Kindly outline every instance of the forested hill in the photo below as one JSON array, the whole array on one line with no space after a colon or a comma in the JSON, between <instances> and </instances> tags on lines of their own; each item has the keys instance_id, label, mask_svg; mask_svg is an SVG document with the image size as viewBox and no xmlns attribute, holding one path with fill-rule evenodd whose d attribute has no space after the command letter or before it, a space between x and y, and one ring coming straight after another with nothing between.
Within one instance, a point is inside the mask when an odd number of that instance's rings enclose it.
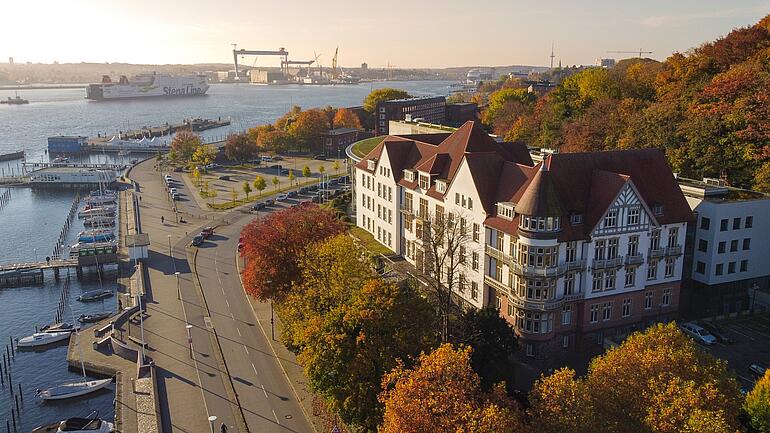
<instances>
[{"instance_id":1,"label":"forested hill","mask_svg":"<svg viewBox=\"0 0 770 433\"><path fill-rule=\"evenodd\" d=\"M483 119L496 133L505 135L507 139L524 141L534 146L557 147L563 152L592 151L652 147L664 149L674 170L693 178L725 176L732 185L770 192L770 14L754 26L736 29L724 37L684 53L676 53L661 63L647 59L626 59L610 69L589 68L566 78L554 90L537 99L512 83L489 95L489 106Z\"/></svg>"}]
</instances>

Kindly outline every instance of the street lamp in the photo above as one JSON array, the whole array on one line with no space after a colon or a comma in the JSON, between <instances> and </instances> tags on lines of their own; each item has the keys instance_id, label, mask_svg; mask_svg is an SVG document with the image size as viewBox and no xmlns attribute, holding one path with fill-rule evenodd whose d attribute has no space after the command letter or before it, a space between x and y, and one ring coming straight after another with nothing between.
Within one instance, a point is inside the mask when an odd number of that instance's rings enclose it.
<instances>
[{"instance_id":1,"label":"street lamp","mask_svg":"<svg viewBox=\"0 0 770 433\"><path fill-rule=\"evenodd\" d=\"M179 277L180 273L179 271L178 271L174 273L176 277L176 281L178 293L178 300L181 300L181 293Z\"/></svg>"},{"instance_id":2,"label":"street lamp","mask_svg":"<svg viewBox=\"0 0 770 433\"><path fill-rule=\"evenodd\" d=\"M193 326L189 324L188 323L185 327L187 332L187 339L189 347L189 352L191 359L193 356L193 352L192 341L191 330Z\"/></svg>"},{"instance_id":3,"label":"street lamp","mask_svg":"<svg viewBox=\"0 0 770 433\"><path fill-rule=\"evenodd\" d=\"M214 423L217 419L217 417L213 415L208 417L208 421L210 422L210 427L211 433L215 433L214 430Z\"/></svg>"}]
</instances>

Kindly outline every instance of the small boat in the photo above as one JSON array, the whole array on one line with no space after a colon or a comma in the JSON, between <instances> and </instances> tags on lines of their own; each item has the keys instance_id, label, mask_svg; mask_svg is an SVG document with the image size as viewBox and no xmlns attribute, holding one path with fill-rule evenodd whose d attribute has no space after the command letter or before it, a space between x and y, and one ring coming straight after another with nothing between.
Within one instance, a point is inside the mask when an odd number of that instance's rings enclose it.
<instances>
[{"instance_id":1,"label":"small boat","mask_svg":"<svg viewBox=\"0 0 770 433\"><path fill-rule=\"evenodd\" d=\"M87 217L83 222L84 226L91 227L97 227L102 226L100 227L115 226L115 217L108 217L94 216L92 217Z\"/></svg>"},{"instance_id":2,"label":"small boat","mask_svg":"<svg viewBox=\"0 0 770 433\"><path fill-rule=\"evenodd\" d=\"M97 204L104 204L115 203L117 197L113 196L89 196L84 199L85 201L88 205Z\"/></svg>"},{"instance_id":3,"label":"small boat","mask_svg":"<svg viewBox=\"0 0 770 433\"><path fill-rule=\"evenodd\" d=\"M83 243L87 243L108 242L114 240L114 234L110 233L102 233L98 234L85 234L78 237L78 241Z\"/></svg>"},{"instance_id":4,"label":"small boat","mask_svg":"<svg viewBox=\"0 0 770 433\"><path fill-rule=\"evenodd\" d=\"M69 418L63 421L36 428L30 433L109 433L114 432L114 426L112 423L99 419L98 415L92 418Z\"/></svg>"},{"instance_id":5,"label":"small boat","mask_svg":"<svg viewBox=\"0 0 770 433\"><path fill-rule=\"evenodd\" d=\"M78 296L77 300L81 302L89 302L103 299L111 297L115 294L110 290L95 290L89 291L83 293L82 295Z\"/></svg>"},{"instance_id":6,"label":"small boat","mask_svg":"<svg viewBox=\"0 0 770 433\"><path fill-rule=\"evenodd\" d=\"M56 323L43 326L40 330L40 332L48 332L46 333L55 332L59 332L64 331L71 332L76 330L76 327L72 324L64 322Z\"/></svg>"},{"instance_id":7,"label":"small boat","mask_svg":"<svg viewBox=\"0 0 770 433\"><path fill-rule=\"evenodd\" d=\"M7 100L0 100L0 104L16 105L20 105L29 104L29 101L18 96L18 93L16 93L15 98L7 97Z\"/></svg>"},{"instance_id":8,"label":"small boat","mask_svg":"<svg viewBox=\"0 0 770 433\"><path fill-rule=\"evenodd\" d=\"M113 313L110 312L101 312L103 313L83 314L77 319L82 323L95 323L107 318Z\"/></svg>"},{"instance_id":9,"label":"small boat","mask_svg":"<svg viewBox=\"0 0 770 433\"><path fill-rule=\"evenodd\" d=\"M92 197L117 197L117 192L110 190L93 190L95 191L90 191L89 196Z\"/></svg>"},{"instance_id":10,"label":"small boat","mask_svg":"<svg viewBox=\"0 0 770 433\"><path fill-rule=\"evenodd\" d=\"M35 392L37 397L44 400L59 400L76 397L91 393L99 390L105 387L113 381L110 377L109 379L91 380L82 380L55 386L43 390L39 389Z\"/></svg>"},{"instance_id":11,"label":"small boat","mask_svg":"<svg viewBox=\"0 0 770 433\"><path fill-rule=\"evenodd\" d=\"M78 212L78 216L81 218L97 216L104 217L115 217L115 209L110 210L100 207L96 207L98 208L94 208L83 210Z\"/></svg>"},{"instance_id":12,"label":"small boat","mask_svg":"<svg viewBox=\"0 0 770 433\"><path fill-rule=\"evenodd\" d=\"M113 204L107 204L103 203L101 204L87 204L84 208L84 210L96 209L97 208L113 212L116 211L116 206Z\"/></svg>"},{"instance_id":13,"label":"small boat","mask_svg":"<svg viewBox=\"0 0 770 433\"><path fill-rule=\"evenodd\" d=\"M68 339L71 335L71 331L60 331L56 332L46 332L36 333L30 336L21 338L17 340L17 347L35 347L47 345Z\"/></svg>"}]
</instances>

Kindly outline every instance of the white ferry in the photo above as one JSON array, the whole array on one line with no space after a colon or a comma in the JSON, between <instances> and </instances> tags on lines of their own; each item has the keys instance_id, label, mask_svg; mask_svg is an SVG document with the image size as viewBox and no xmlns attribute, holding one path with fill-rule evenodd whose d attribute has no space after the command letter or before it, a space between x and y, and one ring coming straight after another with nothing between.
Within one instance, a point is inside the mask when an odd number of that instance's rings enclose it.
<instances>
[{"instance_id":1,"label":"white ferry","mask_svg":"<svg viewBox=\"0 0 770 433\"><path fill-rule=\"evenodd\" d=\"M87 88L86 99L97 100L109 100L154 97L203 96L209 89L205 76L196 75L176 76L165 74L150 73L152 74L140 74L135 76L130 80L125 76L120 76L118 83L114 83L108 75L103 76L101 84L90 84Z\"/></svg>"}]
</instances>

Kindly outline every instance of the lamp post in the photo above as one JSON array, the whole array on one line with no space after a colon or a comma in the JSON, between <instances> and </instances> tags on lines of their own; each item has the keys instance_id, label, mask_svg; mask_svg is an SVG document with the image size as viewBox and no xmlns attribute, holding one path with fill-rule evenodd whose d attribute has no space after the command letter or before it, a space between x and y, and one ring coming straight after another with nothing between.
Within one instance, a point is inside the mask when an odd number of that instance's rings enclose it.
<instances>
[{"instance_id":1,"label":"lamp post","mask_svg":"<svg viewBox=\"0 0 770 433\"><path fill-rule=\"evenodd\" d=\"M187 340L189 348L189 352L191 359L193 356L193 352L192 341L191 330L193 326L189 324L188 323L185 327L187 332Z\"/></svg>"},{"instance_id":2,"label":"lamp post","mask_svg":"<svg viewBox=\"0 0 770 433\"><path fill-rule=\"evenodd\" d=\"M169 256L173 263L172 247L171 242L171 234L167 235L169 250Z\"/></svg>"},{"instance_id":3,"label":"lamp post","mask_svg":"<svg viewBox=\"0 0 770 433\"><path fill-rule=\"evenodd\" d=\"M214 423L217 419L217 417L213 415L208 417L208 421L210 422L210 429L211 433L215 433L214 430Z\"/></svg>"},{"instance_id":4,"label":"lamp post","mask_svg":"<svg viewBox=\"0 0 770 433\"><path fill-rule=\"evenodd\" d=\"M178 294L178 300L181 300L181 293L179 277L180 273L178 271L174 273L176 277L176 282Z\"/></svg>"}]
</instances>

